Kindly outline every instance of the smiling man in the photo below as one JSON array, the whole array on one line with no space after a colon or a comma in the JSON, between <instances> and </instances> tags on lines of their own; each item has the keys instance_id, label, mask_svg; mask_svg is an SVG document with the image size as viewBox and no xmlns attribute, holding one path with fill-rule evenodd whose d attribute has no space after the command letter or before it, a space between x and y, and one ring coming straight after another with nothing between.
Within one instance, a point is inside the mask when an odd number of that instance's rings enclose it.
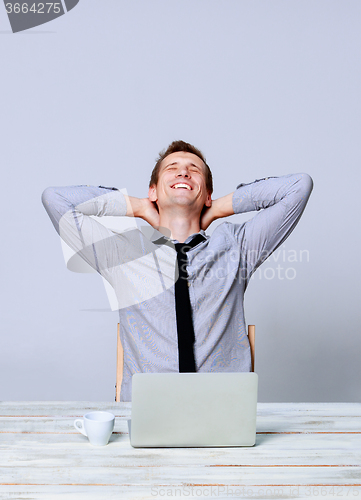
<instances>
[{"instance_id":1,"label":"smiling man","mask_svg":"<svg viewBox=\"0 0 361 500\"><path fill-rule=\"evenodd\" d=\"M116 188L77 186L46 189L43 194L43 203L56 229L65 242L70 246L111 284L118 299L119 311L120 335L124 350L124 368L121 392L121 401L131 401L131 376L137 372L230 372L251 371L250 349L246 332L243 305L244 293L252 275L261 263L288 237L300 218L312 189L312 180L306 173L260 179L250 184L238 184L236 191L212 201L212 175L205 158L197 148L183 141L175 141L165 151L161 152L152 173L147 197L141 199L125 195ZM126 216L139 217L149 223L155 230L151 236L137 229L116 234L91 217ZM250 220L242 224L222 223L209 236L204 232L213 220L250 211L260 211Z\"/></svg>"},{"instance_id":2,"label":"smiling man","mask_svg":"<svg viewBox=\"0 0 361 500\"><path fill-rule=\"evenodd\" d=\"M166 228L170 231L172 239L183 242L190 234L200 232L200 215L204 209L212 206L211 194L213 189L212 184L212 175L208 167L202 159L193 152L183 151L167 153L177 147L182 147L182 141L176 141L159 158L151 176L148 197L141 200L128 197L127 215L133 214L146 220L154 227L161 227ZM183 147L196 151L201 154L197 149L188 145Z\"/></svg>"}]
</instances>

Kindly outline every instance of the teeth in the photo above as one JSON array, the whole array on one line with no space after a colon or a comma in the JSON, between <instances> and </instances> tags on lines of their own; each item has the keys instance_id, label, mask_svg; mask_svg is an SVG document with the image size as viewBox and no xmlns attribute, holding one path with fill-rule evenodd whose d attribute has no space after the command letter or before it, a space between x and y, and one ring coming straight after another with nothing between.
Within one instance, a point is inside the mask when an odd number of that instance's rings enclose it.
<instances>
[{"instance_id":1,"label":"teeth","mask_svg":"<svg viewBox=\"0 0 361 500\"><path fill-rule=\"evenodd\" d=\"M180 183L181 184L177 184L172 187L176 189L179 188L188 188L186 189L191 190L191 187L189 185Z\"/></svg>"}]
</instances>

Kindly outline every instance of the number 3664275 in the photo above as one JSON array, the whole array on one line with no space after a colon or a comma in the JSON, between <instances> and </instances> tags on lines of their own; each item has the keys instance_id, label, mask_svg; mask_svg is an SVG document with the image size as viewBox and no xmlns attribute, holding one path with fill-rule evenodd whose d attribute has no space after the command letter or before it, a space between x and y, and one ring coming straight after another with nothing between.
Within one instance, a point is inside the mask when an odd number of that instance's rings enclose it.
<instances>
[{"instance_id":1,"label":"number 3664275","mask_svg":"<svg viewBox=\"0 0 361 500\"><path fill-rule=\"evenodd\" d=\"M46 13L53 13L57 14L61 12L61 3L59 2L57 3L35 3L31 4L25 3L13 3L15 4L7 3L6 6L6 10L8 14L15 13L17 14L20 13L24 14L29 13L39 14Z\"/></svg>"}]
</instances>

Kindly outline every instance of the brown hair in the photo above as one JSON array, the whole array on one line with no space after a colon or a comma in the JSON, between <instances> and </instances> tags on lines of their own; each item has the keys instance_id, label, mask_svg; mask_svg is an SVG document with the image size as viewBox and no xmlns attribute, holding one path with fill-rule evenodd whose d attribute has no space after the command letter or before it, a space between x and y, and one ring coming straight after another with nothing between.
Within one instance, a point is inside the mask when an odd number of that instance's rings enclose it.
<instances>
[{"instance_id":1,"label":"brown hair","mask_svg":"<svg viewBox=\"0 0 361 500\"><path fill-rule=\"evenodd\" d=\"M212 174L210 169L206 162L205 158L201 151L194 146L188 143L178 140L180 141L174 141L169 145L167 149L161 151L156 161L155 167L153 169L150 180L149 187L152 187L153 185L157 185L158 181L160 166L162 161L169 155L176 152L184 152L191 153L197 156L204 162L205 166L205 176L206 186L207 190L211 193L213 192L213 183Z\"/></svg>"}]
</instances>

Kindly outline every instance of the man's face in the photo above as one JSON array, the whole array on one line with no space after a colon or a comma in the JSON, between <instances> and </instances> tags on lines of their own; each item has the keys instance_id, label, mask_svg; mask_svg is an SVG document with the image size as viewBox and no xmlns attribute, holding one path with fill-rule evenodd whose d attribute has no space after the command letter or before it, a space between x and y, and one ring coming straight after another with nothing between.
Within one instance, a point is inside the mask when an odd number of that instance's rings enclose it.
<instances>
[{"instance_id":1,"label":"man's face","mask_svg":"<svg viewBox=\"0 0 361 500\"><path fill-rule=\"evenodd\" d=\"M198 156L191 153L183 152L176 152L169 155L161 162L158 179L158 184L149 188L149 199L157 203L159 208L163 209L168 207L187 206L196 212L200 213L205 204L208 208L211 204L211 195L207 190L205 176L205 164Z\"/></svg>"}]
</instances>

